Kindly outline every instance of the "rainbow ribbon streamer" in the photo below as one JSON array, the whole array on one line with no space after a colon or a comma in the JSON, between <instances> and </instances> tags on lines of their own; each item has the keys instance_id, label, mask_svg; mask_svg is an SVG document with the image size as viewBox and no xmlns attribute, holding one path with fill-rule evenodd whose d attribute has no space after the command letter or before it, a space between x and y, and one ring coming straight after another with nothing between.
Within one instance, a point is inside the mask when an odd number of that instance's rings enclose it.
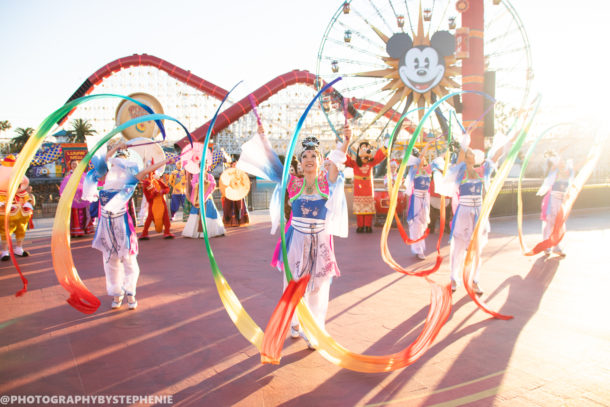
<instances>
[{"instance_id":1,"label":"rainbow ribbon streamer","mask_svg":"<svg viewBox=\"0 0 610 407\"><path fill-rule=\"evenodd\" d=\"M440 199L440 224L439 235L436 246L437 254L435 264L429 269L411 273L412 275L423 276L431 274L435 272L439 269L443 259L440 253L440 249L445 226L446 219L445 196L441 194ZM394 218L396 222L398 230L403 240L406 244L412 244L424 239L428 236L429 232L428 228L421 237L413 240L409 238L400 220L399 216L395 213ZM443 175L445 175L448 167L450 156L450 151L448 147L445 154L444 162ZM386 238L385 243L382 239L382 258L384 253L390 253ZM396 269L397 263L388 259L387 264L396 271L403 272L402 268ZM447 147L451 141L451 120L449 123L449 131L447 141ZM388 180L388 191L391 192L392 188L392 181ZM388 158L390 156L390 152L388 152ZM388 159L388 169L389 167L389 158ZM388 174L388 179L390 178Z\"/></svg>"},{"instance_id":2,"label":"rainbow ribbon streamer","mask_svg":"<svg viewBox=\"0 0 610 407\"><path fill-rule=\"evenodd\" d=\"M286 229L284 216L280 216L280 235L284 270L288 286L271 316L266 329L261 352L261 359L263 363L279 363L282 345L289 329L289 325L296 307L307 308L302 298L305 293L309 277L294 281L290 269L287 252L285 233ZM339 77L324 86L309 103L299 119L286 154L285 163L291 163L298 136L310 110L321 95L328 89L343 78ZM289 173L290 165L284 165L280 187L280 195L281 209L280 213L284 213L285 209L287 184L290 177Z\"/></svg>"},{"instance_id":3,"label":"rainbow ribbon streamer","mask_svg":"<svg viewBox=\"0 0 610 407\"><path fill-rule=\"evenodd\" d=\"M393 218L397 218L396 211L400 183L392 184L391 177L388 177L388 189L390 191L390 202L386 219L382 231L380 243L381 255L385 263L395 270L404 274L418 276L424 276L434 273L439 267L443 259L438 252L436 263L431 269L414 272L403 267L395 261L391 254L387 243L387 239L390 231ZM489 96L481 92L467 91L459 91L447 95L435 102L424 114L411 138L410 142L405 150L402 161L397 172L397 179L403 179L406 170L406 166L416 141L422 131L425 121L435 110L440 104L451 97L465 93L474 93L482 95L489 98ZM390 145L392 145L394 139L402 123L410 112L406 112L400 118L395 127L390 139ZM444 205L444 198L441 204ZM446 165L449 160L445 160ZM397 219L398 224L401 222Z\"/></svg>"},{"instance_id":4,"label":"rainbow ribbon streamer","mask_svg":"<svg viewBox=\"0 0 610 407\"><path fill-rule=\"evenodd\" d=\"M523 217L522 188L521 181L533 152L540 139L548 132L560 126L575 125L574 123L559 123L548 128L538 135L530 147L524 159L518 182L518 233L520 245L523 253L527 256L533 256L547 249L557 245L562 239L565 233L564 224L568 217L574 202L577 198L596 165L601 154L601 147L603 140L597 138L590 150L585 164L569 187L555 221L553 229L549 238L540 242L532 249L527 248L523 241L522 221Z\"/></svg>"},{"instance_id":5,"label":"rainbow ribbon streamer","mask_svg":"<svg viewBox=\"0 0 610 407\"><path fill-rule=\"evenodd\" d=\"M280 217L280 230L285 272L289 285L273 313L264 333L248 314L220 271L211 249L205 223L205 206L200 200L200 210L206 247L214 278L221 300L233 322L244 337L257 347L261 354L263 363L279 363L279 354L295 304L299 319L306 334L322 356L332 363L354 371L365 372L382 372L396 370L413 363L426 351L451 313L451 293L450 284L442 286L431 281L431 304L423 330L415 341L402 351L389 355L375 356L353 353L338 343L322 328L318 325L302 298L307 279L293 280L288 261L285 234L285 220ZM299 120L286 155L286 163L292 159L298 134L312 104L326 88L323 88L312 101ZM391 212L386 220L386 227L390 222L395 213L398 189L398 184L392 188ZM280 191L282 195L279 202L284 202L289 170L288 166L284 166ZM416 138L416 135L411 141L399 170L399 177L404 176L406 164ZM204 148L206 148L218 110L207 132ZM429 109L428 116L442 102L452 94L440 100ZM203 187L200 182L200 198ZM417 130L421 131L422 122Z\"/></svg>"},{"instance_id":6,"label":"rainbow ribbon streamer","mask_svg":"<svg viewBox=\"0 0 610 407\"><path fill-rule=\"evenodd\" d=\"M449 316L451 309L451 293L449 285L443 287L433 283L431 293L431 306L422 332L414 342L401 351L390 355L374 356L352 352L334 340L324 329L319 326L305 303L300 299L297 308L298 317L308 338L318 350L320 354L332 363L354 371L374 373L394 370L410 365L424 354L437 335L440 329ZM282 248L285 270L288 281L292 279L288 265L287 255L284 232L284 224L282 218L280 227L282 235ZM286 156L287 163L292 157L300 126L298 124ZM282 186L282 193L285 193L288 176L288 169L285 165ZM410 150L404 154L402 169L404 174L404 169ZM396 184L393 200L395 211L398 188ZM388 213L389 222L394 213ZM284 302L288 300L294 301L294 298L284 298ZM298 294L298 286L293 290ZM301 124L304 117L298 122ZM414 141L412 138L411 149ZM280 202L284 202L282 196Z\"/></svg>"},{"instance_id":7,"label":"rainbow ribbon streamer","mask_svg":"<svg viewBox=\"0 0 610 407\"><path fill-rule=\"evenodd\" d=\"M125 96L110 94L99 94L97 95L91 95L76 99L66 104L48 116L41 124L32 136L28 140L18 156L14 166L13 175L9 184L7 195L8 195L7 202L12 202L17 191L20 182L35 155L44 141L44 139L56 122L78 105L88 100L112 97L123 98L139 105L149 113L154 113L151 108L139 101ZM9 246L9 252L14 265L19 274L23 284L23 288L15 294L18 296L23 295L27 290L28 281L24 276L18 263L13 253L13 248L8 226L10 205L6 205L5 210L4 217L6 236ZM162 133L165 138L165 130L161 121L156 121Z\"/></svg>"},{"instance_id":8,"label":"rainbow ribbon streamer","mask_svg":"<svg viewBox=\"0 0 610 407\"><path fill-rule=\"evenodd\" d=\"M384 235L385 225L389 222L390 228L393 217L396 221L400 235L406 244L412 244L426 238L429 232L428 230L419 238L413 240L409 238L399 218L396 213L396 208L400 183L393 185L392 178L390 172L390 160L392 147L397 134L401 127L403 122L408 115L424 108L416 108L403 114L398 121L390 137L388 152L386 157L387 163L386 167L387 171L387 186L390 199L390 205L380 240L381 254L384 262L396 271L410 275L422 276L430 274L438 269L442 260L437 258L437 262L433 271L427 271L413 272L403 268L394 260L389 250L387 243L387 238L389 234L389 229ZM411 154L415 142L421 130L420 125L413 134L402 160L401 168L404 162L404 168L402 173L398 173L396 179L402 181L406 168L406 164ZM393 207L392 206L395 188L396 190L396 200Z\"/></svg>"},{"instance_id":9,"label":"rainbow ribbon streamer","mask_svg":"<svg viewBox=\"0 0 610 407\"><path fill-rule=\"evenodd\" d=\"M175 121L184 129L188 137L192 140L190 133L180 122L173 118L162 114L150 114L129 121L116 128L101 139L87 155L81 161L70 178L59 201L52 233L51 249L54 268L59 283L71 294L67 302L79 311L89 314L95 312L100 305L100 301L86 287L80 278L73 262L70 248L69 227L70 211L72 202L82 175L89 166L90 160L99 149L115 135L125 129L141 122L154 120L161 129L161 133L165 138L165 130L161 121L165 119ZM41 144L45 136L56 121L77 105L93 99L115 97L129 100L139 105L148 112L153 112L151 108L139 101L122 95L104 94L87 96L77 99L65 105L47 117L33 137L25 145L16 164L16 173L8 192L14 194L13 182L21 178L34 154ZM23 289L17 295L23 294L27 289L27 280L25 280ZM18 264L14 263L21 274Z\"/></svg>"},{"instance_id":10,"label":"rainbow ribbon streamer","mask_svg":"<svg viewBox=\"0 0 610 407\"><path fill-rule=\"evenodd\" d=\"M176 119L163 114L149 114L130 120L117 127L102 138L82 160L72 174L61 196L56 213L52 234L51 250L55 272L59 282L71 294L67 302L82 313L91 314L99 308L100 302L86 287L79 276L73 261L70 246L69 233L71 205L81 177L96 152L114 136L125 129L142 122L164 120L174 121L180 125L190 137L188 130Z\"/></svg>"},{"instance_id":11,"label":"rainbow ribbon streamer","mask_svg":"<svg viewBox=\"0 0 610 407\"><path fill-rule=\"evenodd\" d=\"M525 125L516 133L518 134L506 158L498 170L484 198L478 220L473 231L473 237L468 247L463 270L463 279L466 290L469 295L477 305L481 309L495 318L507 320L513 318L513 316L501 314L490 309L474 292L472 285L474 277L474 265L478 264L479 260L478 250L480 243L480 231L483 225L488 219L494 203L526 138L537 112L541 99L539 95L534 102L535 107L530 117L525 119Z\"/></svg>"},{"instance_id":12,"label":"rainbow ribbon streamer","mask_svg":"<svg viewBox=\"0 0 610 407\"><path fill-rule=\"evenodd\" d=\"M211 247L205 219L206 212L203 197L203 184L202 179L205 169L205 161L203 158L200 165L199 190L200 214L206 249L214 281L220 298L229 316L242 335L260 351L262 346L263 332L259 326L254 321L247 312L224 277L217 263ZM203 152L207 152L210 136L217 117L221 108L228 96L239 83L238 82L225 96L221 102L208 128L205 139Z\"/></svg>"},{"instance_id":13,"label":"rainbow ribbon streamer","mask_svg":"<svg viewBox=\"0 0 610 407\"><path fill-rule=\"evenodd\" d=\"M293 279L288 266L283 219L281 219L281 234L283 256L285 261L285 270L290 283L267 326L268 332L264 333L247 313L218 268L210 246L206 227L203 221L204 234L208 256L219 295L230 317L242 335L261 351L270 350L269 354L262 357L263 362L275 363L277 355L273 348L283 343L282 336L285 331L284 326L289 322L295 305L304 330L316 345L321 355L331 362L348 369L364 372L381 372L395 370L411 364L425 352L427 345L439 332L429 328L441 325L449 316L451 297L450 288L437 286L432 292L431 305L426 324L427 328L420 335L420 339L403 351L383 356L369 356L351 352L339 344L318 326L306 305L301 299L307 280L303 278L296 283ZM298 134L309 109L307 109L297 124L286 158L287 163L292 157ZM285 194L289 166L285 166L283 175L281 191ZM200 213L205 217L205 206L200 204ZM209 127L206 139L207 144L212 126ZM266 335L266 347L263 346L263 339ZM319 92L314 101L319 97Z\"/></svg>"}]
</instances>

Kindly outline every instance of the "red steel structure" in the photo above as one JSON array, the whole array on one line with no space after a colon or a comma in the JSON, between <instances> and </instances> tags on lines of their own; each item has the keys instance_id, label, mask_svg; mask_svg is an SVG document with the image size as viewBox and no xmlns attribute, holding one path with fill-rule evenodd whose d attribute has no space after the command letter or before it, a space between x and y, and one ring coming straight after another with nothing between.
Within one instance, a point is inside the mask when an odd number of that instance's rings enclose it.
<instances>
[{"instance_id":1,"label":"red steel structure","mask_svg":"<svg viewBox=\"0 0 610 407\"><path fill-rule=\"evenodd\" d=\"M163 71L172 77L221 101L226 95L228 91L205 80L192 73L155 56L144 54L135 54L130 56L117 59L107 64L88 77L72 96L68 100L68 102L91 93L104 79L126 68L141 66L151 66ZM261 104L275 94L289 86L303 84L315 87L316 75L304 70L294 70L273 79L251 93L256 103ZM244 115L248 114L252 109L248 95L219 114L213 130L212 135L217 134ZM369 110L378 113L383 106L377 102L360 99L353 99L348 101L357 109ZM190 133L195 141L203 140L210 124L210 120ZM384 116L394 121L400 119L400 113L390 109ZM404 126L411 134L415 129L415 125L406 120ZM186 137L177 142L176 146L181 149L189 143ZM71 111L58 121L59 126L64 123L73 111ZM335 90L331 88L327 92L336 94Z\"/></svg>"},{"instance_id":2,"label":"red steel structure","mask_svg":"<svg viewBox=\"0 0 610 407\"><path fill-rule=\"evenodd\" d=\"M462 13L462 26L469 28L469 57L462 61L462 84L463 90L467 90L484 92L484 9L483 0L469 0L469 6L467 10ZM462 113L463 123L466 128L474 126L471 133L471 147L484 150L484 136L482 115L484 114L484 97L479 94L467 93L463 95L463 111Z\"/></svg>"}]
</instances>

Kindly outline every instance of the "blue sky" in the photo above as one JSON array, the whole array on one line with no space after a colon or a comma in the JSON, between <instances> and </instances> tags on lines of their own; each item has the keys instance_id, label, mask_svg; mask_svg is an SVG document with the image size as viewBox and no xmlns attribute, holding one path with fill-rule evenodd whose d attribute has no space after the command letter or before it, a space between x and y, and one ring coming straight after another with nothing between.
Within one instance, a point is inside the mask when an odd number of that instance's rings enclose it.
<instances>
[{"instance_id":1,"label":"blue sky","mask_svg":"<svg viewBox=\"0 0 610 407\"><path fill-rule=\"evenodd\" d=\"M92 0L84 1L58 0L52 1L0 0L0 37L2 41L2 62L0 66L0 120L9 120L16 127L35 127L52 111L62 105L84 80L103 65L118 58L136 53L147 53L160 57L227 89L240 80L244 80L243 91L254 89L278 75L294 69L307 69L314 73L318 46L331 17L342 1L328 0L289 1L275 0L188 1ZM514 0L513 4L522 18L530 39L536 76L534 90L543 92L547 109L556 105L559 111L571 110L576 118L593 112L603 112L603 101L607 87L607 34L602 35L610 6L598 1L540 0L536 1Z\"/></svg>"}]
</instances>

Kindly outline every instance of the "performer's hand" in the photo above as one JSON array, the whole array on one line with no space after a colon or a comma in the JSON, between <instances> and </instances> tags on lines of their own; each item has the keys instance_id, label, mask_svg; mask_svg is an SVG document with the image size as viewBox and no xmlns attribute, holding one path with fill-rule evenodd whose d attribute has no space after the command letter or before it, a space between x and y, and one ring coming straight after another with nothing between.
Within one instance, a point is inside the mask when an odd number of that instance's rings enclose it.
<instances>
[{"instance_id":1,"label":"performer's hand","mask_svg":"<svg viewBox=\"0 0 610 407\"><path fill-rule=\"evenodd\" d=\"M346 144L347 143L350 141L352 134L351 128L348 123L344 127L343 133Z\"/></svg>"},{"instance_id":2,"label":"performer's hand","mask_svg":"<svg viewBox=\"0 0 610 407\"><path fill-rule=\"evenodd\" d=\"M262 124L258 124L258 129L257 127L258 134L263 135L265 134L264 128Z\"/></svg>"},{"instance_id":3,"label":"performer's hand","mask_svg":"<svg viewBox=\"0 0 610 407\"><path fill-rule=\"evenodd\" d=\"M456 153L460 151L460 143L455 140L454 140L449 144L449 148L451 152Z\"/></svg>"}]
</instances>

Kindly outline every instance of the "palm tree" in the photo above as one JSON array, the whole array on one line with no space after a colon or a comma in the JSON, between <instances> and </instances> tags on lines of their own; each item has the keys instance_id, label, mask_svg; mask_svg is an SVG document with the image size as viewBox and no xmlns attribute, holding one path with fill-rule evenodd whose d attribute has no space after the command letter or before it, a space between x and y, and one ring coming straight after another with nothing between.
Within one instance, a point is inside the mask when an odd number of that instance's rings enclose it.
<instances>
[{"instance_id":1,"label":"palm tree","mask_svg":"<svg viewBox=\"0 0 610 407\"><path fill-rule=\"evenodd\" d=\"M92 128L92 124L87 120L80 119L76 119L71 122L72 128L68 131L71 143L86 143L86 137L97 133L97 131Z\"/></svg>"},{"instance_id":2,"label":"palm tree","mask_svg":"<svg viewBox=\"0 0 610 407\"><path fill-rule=\"evenodd\" d=\"M19 153L23 147L29 139L34 133L34 129L30 127L24 129L20 127L15 130L15 133L18 135L11 140L10 151L12 153Z\"/></svg>"},{"instance_id":3,"label":"palm tree","mask_svg":"<svg viewBox=\"0 0 610 407\"><path fill-rule=\"evenodd\" d=\"M4 132L8 130L12 127L11 123L7 120L2 120L4 121L0 121L0 133ZM10 145L10 143L5 143L3 139L0 145L0 151L3 153L9 149Z\"/></svg>"},{"instance_id":4,"label":"palm tree","mask_svg":"<svg viewBox=\"0 0 610 407\"><path fill-rule=\"evenodd\" d=\"M11 123L7 120L2 120L4 121L0 121L0 132L2 132L8 130L12 127Z\"/></svg>"}]
</instances>

